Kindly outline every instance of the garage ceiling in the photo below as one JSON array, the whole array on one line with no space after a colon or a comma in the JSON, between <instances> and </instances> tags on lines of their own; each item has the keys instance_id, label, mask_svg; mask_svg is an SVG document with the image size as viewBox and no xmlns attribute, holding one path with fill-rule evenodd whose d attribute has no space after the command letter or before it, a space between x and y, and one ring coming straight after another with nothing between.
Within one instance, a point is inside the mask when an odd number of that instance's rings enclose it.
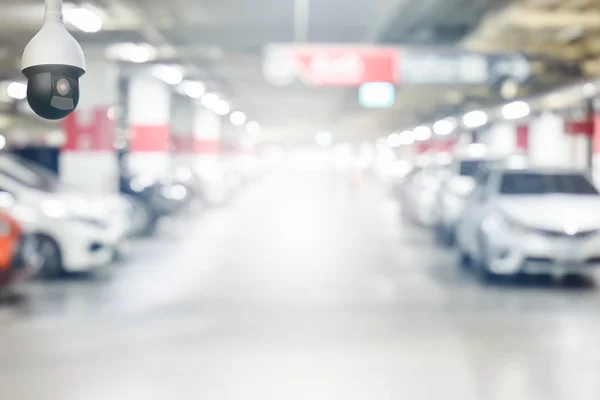
<instances>
[{"instance_id":1,"label":"garage ceiling","mask_svg":"<svg viewBox=\"0 0 600 400\"><path fill-rule=\"evenodd\" d=\"M266 83L261 71L261 53L264 45L275 42L292 42L294 37L294 0L169 0L95 0L89 3L102 12L104 23L103 31L91 34L71 30L87 49L124 41L145 42L176 51L166 57L192 67L189 74L211 84L238 108L262 124L266 139L294 143L311 141L316 130L328 129L346 140L374 137L443 114L499 100L487 87L399 87L396 106L389 110L365 110L358 107L356 89L314 89L300 86L277 88ZM478 51L526 51L542 58L536 70L545 77L532 90L538 90L577 78L577 70L568 67L583 62L585 74L600 74L600 0L572 0L564 1L534 0L510 2L506 0L377 0L354 2L350 8L345 0L311 0L308 31L308 41L334 43L380 43L399 45L460 45ZM43 13L43 0L0 0L0 78L20 77L18 65L23 47L39 27Z\"/></svg>"}]
</instances>

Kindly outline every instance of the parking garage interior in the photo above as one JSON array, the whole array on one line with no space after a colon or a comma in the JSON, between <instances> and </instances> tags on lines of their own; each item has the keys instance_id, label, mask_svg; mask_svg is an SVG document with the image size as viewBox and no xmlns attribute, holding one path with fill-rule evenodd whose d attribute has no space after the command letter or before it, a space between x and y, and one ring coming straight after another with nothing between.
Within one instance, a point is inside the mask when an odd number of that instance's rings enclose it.
<instances>
[{"instance_id":1,"label":"parking garage interior","mask_svg":"<svg viewBox=\"0 0 600 400\"><path fill-rule=\"evenodd\" d=\"M597 399L600 394L599 372L600 299L600 0L385 0L346 2L339 0L63 0L64 26L84 51L85 65L77 108L63 118L49 121L35 114L28 99L28 81L22 72L23 50L44 24L44 0L0 0L0 399L46 400L305 399L435 399L449 397L466 400Z\"/></svg>"}]
</instances>

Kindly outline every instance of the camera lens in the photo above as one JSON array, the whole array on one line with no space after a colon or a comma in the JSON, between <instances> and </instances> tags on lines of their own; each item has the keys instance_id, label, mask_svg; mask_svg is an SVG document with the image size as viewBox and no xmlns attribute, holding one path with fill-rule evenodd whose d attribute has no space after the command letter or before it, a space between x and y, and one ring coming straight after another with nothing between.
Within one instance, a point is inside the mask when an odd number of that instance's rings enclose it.
<instances>
[{"instance_id":1,"label":"camera lens","mask_svg":"<svg viewBox=\"0 0 600 400\"><path fill-rule=\"evenodd\" d=\"M59 94L63 96L65 96L70 92L71 86L68 80L64 78L62 78L57 81L56 85L56 89Z\"/></svg>"}]
</instances>

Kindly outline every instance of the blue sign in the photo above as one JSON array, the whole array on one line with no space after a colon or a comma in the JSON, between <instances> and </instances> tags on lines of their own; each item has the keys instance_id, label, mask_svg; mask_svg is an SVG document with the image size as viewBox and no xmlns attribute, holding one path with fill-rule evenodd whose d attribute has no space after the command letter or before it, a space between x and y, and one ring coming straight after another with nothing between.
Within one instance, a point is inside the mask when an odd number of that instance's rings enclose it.
<instances>
[{"instance_id":1,"label":"blue sign","mask_svg":"<svg viewBox=\"0 0 600 400\"><path fill-rule=\"evenodd\" d=\"M359 101L361 105L366 108L390 108L395 104L396 94L396 89L394 84L386 82L369 82L360 86L359 91Z\"/></svg>"}]
</instances>

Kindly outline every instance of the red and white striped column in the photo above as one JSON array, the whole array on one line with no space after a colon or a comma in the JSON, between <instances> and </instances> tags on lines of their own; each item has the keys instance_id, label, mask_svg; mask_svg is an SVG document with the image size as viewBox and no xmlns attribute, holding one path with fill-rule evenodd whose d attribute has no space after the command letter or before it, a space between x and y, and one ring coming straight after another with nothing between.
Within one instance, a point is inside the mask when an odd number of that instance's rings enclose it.
<instances>
[{"instance_id":1,"label":"red and white striped column","mask_svg":"<svg viewBox=\"0 0 600 400\"><path fill-rule=\"evenodd\" d=\"M116 116L116 106L118 102L118 66L101 61L88 60L87 67L87 72L82 78L80 84L80 101L77 109L62 121L65 141L59 156L59 174L62 182L88 192L106 193L117 192L119 188L119 161L114 147Z\"/></svg>"},{"instance_id":2,"label":"red and white striped column","mask_svg":"<svg viewBox=\"0 0 600 400\"><path fill-rule=\"evenodd\" d=\"M222 168L221 159L221 146L222 124L220 117L197 103L195 107L192 126L194 145L194 165L196 173L210 180L215 173L219 174Z\"/></svg>"},{"instance_id":3,"label":"red and white striped column","mask_svg":"<svg viewBox=\"0 0 600 400\"><path fill-rule=\"evenodd\" d=\"M161 175L169 166L169 145L171 102L171 91L169 86L160 80L150 77L142 75L131 78L129 83L128 100L128 122L130 134L130 143L128 161L128 169L133 174Z\"/></svg>"},{"instance_id":4,"label":"red and white striped column","mask_svg":"<svg viewBox=\"0 0 600 400\"><path fill-rule=\"evenodd\" d=\"M182 167L191 168L193 163L194 138L193 135L193 119L194 115L193 110L192 100L188 97L180 95L173 95L172 101L171 112L170 146L171 154L171 162L174 167Z\"/></svg>"},{"instance_id":5,"label":"red and white striped column","mask_svg":"<svg viewBox=\"0 0 600 400\"><path fill-rule=\"evenodd\" d=\"M512 122L514 121L504 121L506 122L497 123L488 128L481 136L481 143L485 144L492 152L499 154L509 154L520 153L525 155L529 153L529 123L526 121Z\"/></svg>"}]
</instances>

